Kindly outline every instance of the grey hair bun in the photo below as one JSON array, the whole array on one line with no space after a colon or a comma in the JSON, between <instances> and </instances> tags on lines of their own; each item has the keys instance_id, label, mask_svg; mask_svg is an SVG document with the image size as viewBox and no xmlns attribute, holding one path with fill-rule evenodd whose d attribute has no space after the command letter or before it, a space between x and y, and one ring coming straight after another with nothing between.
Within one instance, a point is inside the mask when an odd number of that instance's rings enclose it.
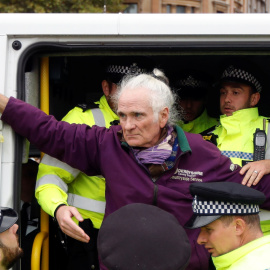
<instances>
[{"instance_id":1,"label":"grey hair bun","mask_svg":"<svg viewBox=\"0 0 270 270\"><path fill-rule=\"evenodd\" d=\"M154 77L159 80L163 82L167 85L169 86L169 79L166 77L164 72L156 68L154 68L152 72L153 73L153 77Z\"/></svg>"}]
</instances>

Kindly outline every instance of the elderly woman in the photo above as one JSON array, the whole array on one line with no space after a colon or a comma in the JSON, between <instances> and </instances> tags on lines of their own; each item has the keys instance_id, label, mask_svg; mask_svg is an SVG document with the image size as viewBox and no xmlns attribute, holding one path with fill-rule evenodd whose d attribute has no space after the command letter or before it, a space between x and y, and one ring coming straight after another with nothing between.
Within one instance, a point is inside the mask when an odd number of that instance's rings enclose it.
<instances>
[{"instance_id":1,"label":"elderly woman","mask_svg":"<svg viewBox=\"0 0 270 270\"><path fill-rule=\"evenodd\" d=\"M179 127L174 125L177 114L174 107L175 99L163 76L144 74L125 78L121 84L117 98L117 112L120 118L120 126L113 126L109 129L94 126L78 125L55 121L53 116L48 116L39 110L23 102L13 98L0 97L0 110L4 111L1 119L12 126L15 131L26 137L43 151L90 175L97 175L102 174L106 180L106 210L105 217L127 204L140 203L154 205L174 215L181 225L185 224L193 214L191 205L193 199L189 191L189 185L194 182L228 181L241 183L242 177L239 173L239 167L232 164L228 157L223 156L217 148L209 142L205 142L200 135L186 133ZM192 249L192 254L188 270L207 270L210 256L207 250L195 243L200 230L194 230L187 230ZM89 237L79 228L70 222L66 227L65 232L82 241L88 241ZM254 188L265 191L267 199L261 208L270 209L270 176L264 176L269 181L262 181ZM70 206L67 216L73 216L82 221L80 215ZM178 269L176 265L171 267L168 261L168 269ZM170 243L164 243L164 253ZM60 206L63 202L54 202Z\"/></svg>"}]
</instances>

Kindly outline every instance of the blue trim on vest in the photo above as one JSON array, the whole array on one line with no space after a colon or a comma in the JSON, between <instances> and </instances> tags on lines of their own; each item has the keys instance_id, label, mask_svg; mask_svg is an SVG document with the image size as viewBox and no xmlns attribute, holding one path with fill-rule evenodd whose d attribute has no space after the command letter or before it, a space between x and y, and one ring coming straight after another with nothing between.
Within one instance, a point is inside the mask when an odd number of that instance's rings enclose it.
<instances>
[{"instance_id":1,"label":"blue trim on vest","mask_svg":"<svg viewBox=\"0 0 270 270\"><path fill-rule=\"evenodd\" d=\"M253 161L253 153L250 153L238 151L221 151L222 154L230 158L237 158L242 159L249 160Z\"/></svg>"}]
</instances>

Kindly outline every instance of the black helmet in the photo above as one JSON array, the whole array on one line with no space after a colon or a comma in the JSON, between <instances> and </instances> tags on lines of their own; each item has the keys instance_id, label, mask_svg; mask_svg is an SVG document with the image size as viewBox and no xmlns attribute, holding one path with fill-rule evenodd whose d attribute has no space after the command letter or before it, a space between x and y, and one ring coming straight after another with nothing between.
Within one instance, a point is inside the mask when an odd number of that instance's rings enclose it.
<instances>
[{"instance_id":1,"label":"black helmet","mask_svg":"<svg viewBox=\"0 0 270 270\"><path fill-rule=\"evenodd\" d=\"M18 215L16 211L11 208L5 207L0 207L0 233L1 233L9 229L9 228L13 226L18 219Z\"/></svg>"}]
</instances>

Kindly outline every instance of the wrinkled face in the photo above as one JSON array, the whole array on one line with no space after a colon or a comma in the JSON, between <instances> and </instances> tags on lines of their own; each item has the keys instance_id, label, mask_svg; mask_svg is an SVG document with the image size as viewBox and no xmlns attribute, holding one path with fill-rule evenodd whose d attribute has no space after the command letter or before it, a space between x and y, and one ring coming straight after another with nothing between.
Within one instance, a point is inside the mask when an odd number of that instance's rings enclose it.
<instances>
[{"instance_id":1,"label":"wrinkled face","mask_svg":"<svg viewBox=\"0 0 270 270\"><path fill-rule=\"evenodd\" d=\"M197 242L198 244L203 245L204 245L208 252L214 257L222 255L231 251L239 247L240 245L239 240L236 238L234 222L232 222L228 226L223 223L220 219L218 219L213 222L203 227L201 227L201 231L198 237Z\"/></svg>"},{"instance_id":2,"label":"wrinkled face","mask_svg":"<svg viewBox=\"0 0 270 270\"><path fill-rule=\"evenodd\" d=\"M199 100L197 100L190 98L184 98L179 101L179 104L183 110L182 114L185 121L192 121L194 120L201 115L204 109L205 105L204 106L204 101L203 99Z\"/></svg>"},{"instance_id":3,"label":"wrinkled face","mask_svg":"<svg viewBox=\"0 0 270 270\"><path fill-rule=\"evenodd\" d=\"M118 114L120 119L120 123L122 128L124 137L126 141L130 146L137 147L150 147L155 145L160 138L161 130L166 124L168 119L168 109L166 108L158 114L158 119L155 119L153 110L150 104L149 99L149 90L144 88L140 88L135 90L130 90L128 89L122 93L119 99L118 106Z\"/></svg>"},{"instance_id":4,"label":"wrinkled face","mask_svg":"<svg viewBox=\"0 0 270 270\"><path fill-rule=\"evenodd\" d=\"M3 257L0 263L6 269L8 269L12 267L17 260L18 259L23 256L23 252L22 250L19 246L18 237L16 233L18 229L18 225L14 224L12 227L0 234L0 252L2 252Z\"/></svg>"},{"instance_id":5,"label":"wrinkled face","mask_svg":"<svg viewBox=\"0 0 270 270\"><path fill-rule=\"evenodd\" d=\"M252 94L252 91L250 86L243 84L239 83L227 82L228 83L223 83L223 84L220 90L220 108L221 114L227 114L225 115L230 116L234 113L233 112L243 109L250 108L256 105L258 103L254 104L253 103L253 96L256 94Z\"/></svg>"}]
</instances>

